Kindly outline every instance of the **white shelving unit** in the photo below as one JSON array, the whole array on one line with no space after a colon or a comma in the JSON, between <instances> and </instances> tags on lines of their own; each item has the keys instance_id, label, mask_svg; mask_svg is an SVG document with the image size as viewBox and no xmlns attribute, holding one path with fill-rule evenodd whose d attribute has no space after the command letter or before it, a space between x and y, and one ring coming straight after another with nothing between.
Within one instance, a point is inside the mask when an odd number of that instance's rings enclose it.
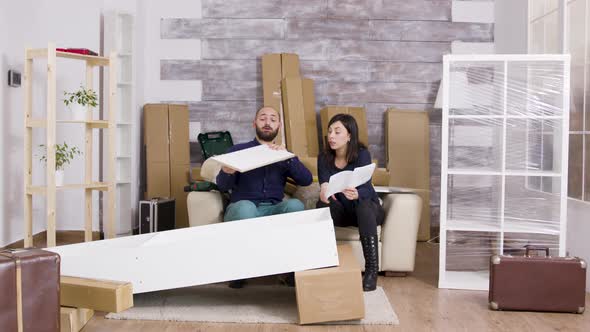
<instances>
[{"instance_id":1,"label":"white shelving unit","mask_svg":"<svg viewBox=\"0 0 590 332\"><path fill-rule=\"evenodd\" d=\"M552 255L565 255L569 105L569 80L570 60L568 55L445 55L443 61L443 106L442 129L439 288L487 290L489 286L489 257L495 254L521 254L524 244L535 244L549 247ZM529 182L546 183L542 190L530 190Z\"/></svg>"},{"instance_id":2,"label":"white shelving unit","mask_svg":"<svg viewBox=\"0 0 590 332\"><path fill-rule=\"evenodd\" d=\"M118 233L129 231L121 225L131 225L134 219L132 215L133 202L132 195L132 170L135 163L132 146L133 118L135 103L135 50L134 40L135 18L132 14L120 11L108 11L103 14L103 52L117 51L117 61L119 72L117 91L119 98L119 112L116 121L117 140L116 149L116 187L119 210L117 217Z\"/></svg>"}]
</instances>

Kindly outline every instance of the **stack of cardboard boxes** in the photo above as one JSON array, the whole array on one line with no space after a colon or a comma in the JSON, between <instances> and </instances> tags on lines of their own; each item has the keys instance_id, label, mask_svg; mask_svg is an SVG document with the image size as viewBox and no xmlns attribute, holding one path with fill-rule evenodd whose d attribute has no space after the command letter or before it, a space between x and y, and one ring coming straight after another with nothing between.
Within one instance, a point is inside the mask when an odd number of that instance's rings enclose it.
<instances>
[{"instance_id":1,"label":"stack of cardboard boxes","mask_svg":"<svg viewBox=\"0 0 590 332\"><path fill-rule=\"evenodd\" d=\"M317 158L319 151L315 105L314 86L313 80L301 77L299 69L299 57L295 54L265 54L262 58L263 85L264 105L272 107L280 112L284 131L284 142L287 149L297 155L304 164L317 176ZM296 272L297 299L300 319L300 324L305 324L348 319L359 319L364 317L364 304L361 277L361 270L354 257L350 246L338 246L339 267ZM330 115L340 113L334 108L326 108ZM367 142L366 118L363 135Z\"/></svg>"},{"instance_id":2,"label":"stack of cardboard boxes","mask_svg":"<svg viewBox=\"0 0 590 332\"><path fill-rule=\"evenodd\" d=\"M190 173L189 129L189 114L187 105L157 104L145 104L144 109L144 136L146 176L144 198L149 199L156 197L168 197L175 198L175 213L176 217L175 228L188 227L187 193L183 189L189 183Z\"/></svg>"}]
</instances>

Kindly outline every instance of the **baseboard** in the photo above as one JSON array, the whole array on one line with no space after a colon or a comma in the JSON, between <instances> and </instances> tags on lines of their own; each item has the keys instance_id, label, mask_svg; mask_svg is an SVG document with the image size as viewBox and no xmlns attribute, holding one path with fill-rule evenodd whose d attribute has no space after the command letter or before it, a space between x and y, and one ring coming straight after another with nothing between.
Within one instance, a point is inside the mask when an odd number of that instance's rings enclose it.
<instances>
[{"instance_id":1,"label":"baseboard","mask_svg":"<svg viewBox=\"0 0 590 332\"><path fill-rule=\"evenodd\" d=\"M77 243L84 242L84 231L78 230L63 230L56 232L56 245L64 245ZM48 232L44 231L33 235L33 247L38 248L45 248L47 241L47 233ZM4 247L1 249L16 249L24 247L24 240L19 240ZM93 241L100 239L100 232L94 231L92 234Z\"/></svg>"}]
</instances>

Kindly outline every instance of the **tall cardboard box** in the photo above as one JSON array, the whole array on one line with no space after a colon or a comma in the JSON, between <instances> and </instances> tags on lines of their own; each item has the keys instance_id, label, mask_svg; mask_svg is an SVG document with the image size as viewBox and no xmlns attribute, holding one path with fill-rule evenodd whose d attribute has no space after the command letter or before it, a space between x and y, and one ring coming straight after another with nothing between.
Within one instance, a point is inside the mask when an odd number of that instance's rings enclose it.
<instances>
[{"instance_id":1,"label":"tall cardboard box","mask_svg":"<svg viewBox=\"0 0 590 332\"><path fill-rule=\"evenodd\" d=\"M176 228L188 227L188 212L186 204L187 195L184 191L184 186L190 182L190 161L189 138L189 114L187 105L157 104L145 104L144 109L144 136L146 159L146 189L144 198L161 197L172 197L176 199L176 217L175 224Z\"/></svg>"},{"instance_id":2,"label":"tall cardboard box","mask_svg":"<svg viewBox=\"0 0 590 332\"><path fill-rule=\"evenodd\" d=\"M296 294L300 324L305 324L345 320L362 319L365 315L364 295L362 285L361 268L353 253L351 245L338 245L338 252L339 266L330 268L295 272L296 288Z\"/></svg>"},{"instance_id":3,"label":"tall cardboard box","mask_svg":"<svg viewBox=\"0 0 590 332\"><path fill-rule=\"evenodd\" d=\"M261 59L262 67L263 94L264 106L270 106L279 112L282 121L282 125L275 141L278 144L285 142L285 134L284 107L282 102L281 81L287 77L300 77L299 66L299 57L295 54L279 53L277 54L264 54Z\"/></svg>"},{"instance_id":4,"label":"tall cardboard box","mask_svg":"<svg viewBox=\"0 0 590 332\"><path fill-rule=\"evenodd\" d=\"M300 77L300 69L299 71L300 65L299 58L297 54L287 53L281 53L281 68L282 78L295 77Z\"/></svg>"},{"instance_id":5,"label":"tall cardboard box","mask_svg":"<svg viewBox=\"0 0 590 332\"><path fill-rule=\"evenodd\" d=\"M278 145L284 142L284 117L282 105L281 90L281 82L282 78L281 65L281 54L264 54L261 59L262 67L263 94L264 106L268 106L278 111L280 115L282 123L283 123L275 140Z\"/></svg>"},{"instance_id":6,"label":"tall cardboard box","mask_svg":"<svg viewBox=\"0 0 590 332\"><path fill-rule=\"evenodd\" d=\"M398 110L391 108L386 111L386 143L387 167L390 174L390 185L401 187L419 189L417 192L423 200L423 206L418 236L418 240L425 241L430 238L430 225L429 192L430 188L429 127L429 120L427 112L421 111Z\"/></svg>"},{"instance_id":7,"label":"tall cardboard box","mask_svg":"<svg viewBox=\"0 0 590 332\"><path fill-rule=\"evenodd\" d=\"M295 77L289 77L282 80L282 92L284 116L285 132L287 149L298 156L307 156L308 152L308 148L307 137L305 133L306 126L303 95L303 83L301 78Z\"/></svg>"},{"instance_id":8,"label":"tall cardboard box","mask_svg":"<svg viewBox=\"0 0 590 332\"><path fill-rule=\"evenodd\" d=\"M364 108L360 107L336 106L327 106L321 109L320 114L322 133L322 138L325 145L327 138L328 128L328 124L331 118L335 115L341 113L348 114L352 115L355 119L359 128L359 141L368 146L368 134L366 113Z\"/></svg>"},{"instance_id":9,"label":"tall cardboard box","mask_svg":"<svg viewBox=\"0 0 590 332\"><path fill-rule=\"evenodd\" d=\"M168 105L162 104L149 104L144 106L144 139L146 167L146 179L144 197L170 197L170 174L169 170L170 166L168 120Z\"/></svg>"},{"instance_id":10,"label":"tall cardboard box","mask_svg":"<svg viewBox=\"0 0 590 332\"><path fill-rule=\"evenodd\" d=\"M317 127L317 116L315 108L315 101L314 82L310 79L304 78L302 81L302 85L304 109L305 127L305 132L307 140L307 157L317 157L319 154L319 143Z\"/></svg>"}]
</instances>

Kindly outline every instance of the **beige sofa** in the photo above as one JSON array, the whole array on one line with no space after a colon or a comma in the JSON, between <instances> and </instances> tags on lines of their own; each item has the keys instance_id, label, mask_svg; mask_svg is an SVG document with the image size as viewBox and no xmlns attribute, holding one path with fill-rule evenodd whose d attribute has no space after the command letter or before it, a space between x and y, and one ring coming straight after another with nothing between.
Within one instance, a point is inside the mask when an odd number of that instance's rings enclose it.
<instances>
[{"instance_id":1,"label":"beige sofa","mask_svg":"<svg viewBox=\"0 0 590 332\"><path fill-rule=\"evenodd\" d=\"M403 275L414 270L416 244L422 203L418 195L410 193L390 193L382 197L386 214L385 223L377 229L380 240L379 249L380 271L384 271L388 275ZM223 200L220 192L191 192L188 196L187 200L189 219L190 227L222 222L224 209ZM357 227L336 227L336 236L338 243L347 243L352 245L355 255L364 268L364 261ZM299 187L292 196L301 200L308 209L314 207L319 195L319 186L315 183L308 187Z\"/></svg>"}]
</instances>

